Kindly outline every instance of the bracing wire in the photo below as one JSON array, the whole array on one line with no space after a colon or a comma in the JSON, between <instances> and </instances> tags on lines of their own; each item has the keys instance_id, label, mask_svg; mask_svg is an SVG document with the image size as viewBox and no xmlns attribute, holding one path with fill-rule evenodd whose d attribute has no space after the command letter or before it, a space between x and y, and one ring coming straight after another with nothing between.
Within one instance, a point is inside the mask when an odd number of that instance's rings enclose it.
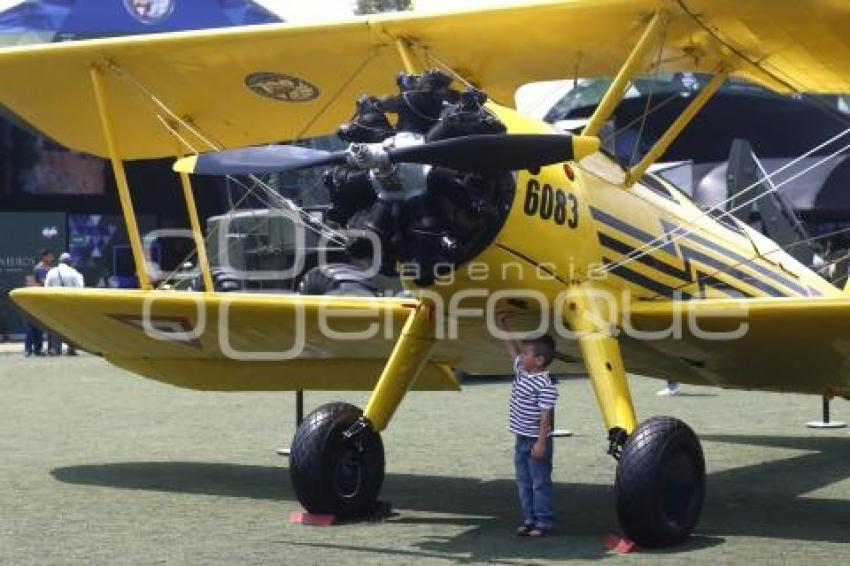
<instances>
[{"instance_id":1,"label":"bracing wire","mask_svg":"<svg viewBox=\"0 0 850 566\"><path fill-rule=\"evenodd\" d=\"M761 174L767 176L767 171L764 167L761 160L752 152L750 152L753 159ZM782 196L776 190L775 184L772 179L770 179L767 181L771 189L768 193L776 193L778 199ZM793 220L797 229L802 231L802 234L805 235L805 227L801 225L800 221L794 215Z\"/></svg>"},{"instance_id":2,"label":"bracing wire","mask_svg":"<svg viewBox=\"0 0 850 566\"><path fill-rule=\"evenodd\" d=\"M271 209L288 209L297 214L302 226L337 244L347 243L346 237L311 216L289 199L281 195L256 175L248 176L254 183L254 188L248 186L229 174L228 178L246 190L227 214L231 214L251 195ZM195 126L178 115L154 93L128 71L110 62L107 67L141 92L149 101L192 134L195 138L213 150L220 150L222 145L214 141ZM164 128L184 147L194 154L200 153L197 147L187 139L167 120L157 112L156 117ZM197 250L193 249L163 281L171 279L186 261L197 255ZM205 245L217 233L217 229L209 232L203 239ZM266 199L254 190L257 186L264 191Z\"/></svg>"},{"instance_id":3,"label":"bracing wire","mask_svg":"<svg viewBox=\"0 0 850 566\"><path fill-rule=\"evenodd\" d=\"M667 238L684 226L676 226L672 230L662 234L657 238L633 251L599 270L602 274L643 256L664 245L668 244ZM818 149L848 133L848 128L829 141L790 162L773 173L741 191L738 195L750 190L777 173L798 162ZM710 34L713 38L726 47L730 47L717 36L715 32L705 24L700 17L689 9L682 0L677 0L682 9ZM739 51L732 49L733 53L743 60L754 65L766 74L783 84L790 87L790 82L782 79L762 66L756 61L752 61ZM726 201L725 201L707 210L704 215L710 214L722 205L725 209ZM813 105L823 108L825 103L817 98L811 101ZM847 117L837 116L838 120L847 125L850 121ZM698 217L687 223L691 225L702 217ZM792 91L797 90L791 87Z\"/></svg>"},{"instance_id":4,"label":"bracing wire","mask_svg":"<svg viewBox=\"0 0 850 566\"><path fill-rule=\"evenodd\" d=\"M754 189L767 180L795 165L816 152L850 133L849 127L801 155L785 164L766 176L757 180L734 195L707 209L697 216L664 232L658 236L598 270L598 274L604 274L661 248L693 232L693 230L688 231L686 227L693 227L701 220L717 212L722 212L730 201L738 198ZM816 162L815 167L819 165L848 149L850 145L846 145L826 158ZM811 170L814 165L781 182L777 188ZM733 211L723 212L721 216L729 213L754 201L749 200L739 204Z\"/></svg>"},{"instance_id":5,"label":"bracing wire","mask_svg":"<svg viewBox=\"0 0 850 566\"><path fill-rule=\"evenodd\" d=\"M345 91L360 75L378 54L377 49L369 53L365 59L361 63L329 98L328 100L302 128L296 137L296 141L302 139L305 134L340 97Z\"/></svg>"},{"instance_id":6,"label":"bracing wire","mask_svg":"<svg viewBox=\"0 0 850 566\"><path fill-rule=\"evenodd\" d=\"M152 91L131 73L110 61L107 65L109 69L125 80L144 95L150 101L164 112L173 120L188 130L192 135L211 149L217 151L223 149L222 145L216 142L199 128L177 114ZM275 194L272 198L280 203L279 208L287 208L298 214L301 224L306 228L313 231L322 236L330 235L335 243L347 243L347 238L329 226L323 224L292 201L284 197L255 175L248 175L262 190ZM195 154L199 153L197 148L177 132L169 123L160 116L160 121L166 129ZM365 65L361 65L356 72L361 72ZM316 225L321 226L321 231L317 231ZM326 110L327 106L320 111Z\"/></svg>"},{"instance_id":7,"label":"bracing wire","mask_svg":"<svg viewBox=\"0 0 850 566\"><path fill-rule=\"evenodd\" d=\"M652 99L659 71L659 67L666 41L667 23L668 20L665 20L664 27L661 32L659 45L654 66L653 79L650 83L650 88L644 110L641 115L640 124L630 158L627 166L632 166L638 153L643 133L652 103ZM616 144L616 137L614 141Z\"/></svg>"},{"instance_id":8,"label":"bracing wire","mask_svg":"<svg viewBox=\"0 0 850 566\"><path fill-rule=\"evenodd\" d=\"M726 217L731 218L733 213L742 208L760 199L766 194L774 192L812 170L820 166L839 155L845 151L850 150L850 144L847 144L838 150L814 163L810 166L796 173L790 177L777 184L764 193L759 194L727 211L717 215L717 219ZM675 235L666 241L665 245L671 244L693 233L694 230L678 230L685 227L681 225L669 232ZM692 226L703 214L687 223ZM650 250L647 252L632 259L634 260L654 250ZM660 249L660 246L653 249Z\"/></svg>"},{"instance_id":9,"label":"bracing wire","mask_svg":"<svg viewBox=\"0 0 850 566\"><path fill-rule=\"evenodd\" d=\"M620 134L628 130L633 126L644 120L674 100L681 98L681 93L677 91L673 93L654 105L639 116L637 116L624 125L611 132L601 136L604 142L610 139L614 139Z\"/></svg>"},{"instance_id":10,"label":"bracing wire","mask_svg":"<svg viewBox=\"0 0 850 566\"><path fill-rule=\"evenodd\" d=\"M276 201L276 205L267 204L268 208L288 209L297 214L303 227L314 232L321 237L325 237L337 244L345 243L345 237L315 219L289 199L281 195L256 175L247 176L254 182L256 186L263 190L272 201ZM199 154L198 150L165 120L161 116L157 115L162 125L194 154ZM235 176L227 175L228 179L235 180ZM236 182L245 189L245 184Z\"/></svg>"},{"instance_id":11,"label":"bracing wire","mask_svg":"<svg viewBox=\"0 0 850 566\"><path fill-rule=\"evenodd\" d=\"M455 70L451 65L433 53L432 49L424 48L426 59L427 59L436 63L440 67L466 86L468 88L478 88L473 83L460 73Z\"/></svg>"}]
</instances>

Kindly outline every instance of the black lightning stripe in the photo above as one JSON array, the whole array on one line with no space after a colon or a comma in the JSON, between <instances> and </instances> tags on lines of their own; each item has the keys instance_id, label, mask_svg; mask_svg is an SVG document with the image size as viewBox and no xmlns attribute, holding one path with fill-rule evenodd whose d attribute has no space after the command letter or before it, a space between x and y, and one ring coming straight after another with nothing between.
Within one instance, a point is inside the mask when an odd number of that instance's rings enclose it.
<instances>
[{"instance_id":1,"label":"black lightning stripe","mask_svg":"<svg viewBox=\"0 0 850 566\"><path fill-rule=\"evenodd\" d=\"M626 280L646 288L658 294L671 298L690 299L691 295L688 293L663 284L656 280L643 275L621 265L617 265L610 269L612 273ZM607 258L603 258L603 262L606 266L611 265L614 261Z\"/></svg>"},{"instance_id":2,"label":"black lightning stripe","mask_svg":"<svg viewBox=\"0 0 850 566\"><path fill-rule=\"evenodd\" d=\"M710 267L716 271L720 271L727 274L733 278L757 288L771 296L778 297L790 296L778 288L756 278L751 275L739 270L703 253L683 245L678 246L683 255Z\"/></svg>"},{"instance_id":3,"label":"black lightning stripe","mask_svg":"<svg viewBox=\"0 0 850 566\"><path fill-rule=\"evenodd\" d=\"M635 257L635 261L687 283L694 283L689 260L692 257L714 268L716 267L716 263L713 259L693 251L688 248L682 247L685 268L681 269L666 263L651 255L644 255ZM703 272L698 267L695 268L696 280L703 298L705 297L705 288L706 284L734 297L752 297L753 295L729 283ZM600 243L607 248L622 254L628 254L634 252L635 248L606 234L599 232L598 235ZM612 273L617 273L616 269L612 269ZM706 257L711 261L705 261Z\"/></svg>"},{"instance_id":4,"label":"black lightning stripe","mask_svg":"<svg viewBox=\"0 0 850 566\"><path fill-rule=\"evenodd\" d=\"M646 255L635 256L634 260L658 271L686 282L692 282L692 278L690 270L686 259L685 268L681 269L662 261L658 257L648 254ZM619 240L601 232L598 232L599 242L605 247L623 254L628 254L634 252L635 248Z\"/></svg>"},{"instance_id":5,"label":"black lightning stripe","mask_svg":"<svg viewBox=\"0 0 850 566\"><path fill-rule=\"evenodd\" d=\"M714 242L696 234L688 234L686 238L726 256L739 264L744 264L750 268L780 284L785 286L804 296L809 295L807 289L788 278L758 263L751 258L746 257L733 251L723 247Z\"/></svg>"},{"instance_id":6,"label":"black lightning stripe","mask_svg":"<svg viewBox=\"0 0 850 566\"><path fill-rule=\"evenodd\" d=\"M682 240L689 240L712 250L730 259L746 264L762 275L766 276L804 296L809 294L804 288L787 278L763 266L757 264L737 253L696 234L685 234L679 241L679 245L669 241L663 243L656 237L599 209L591 207L591 212L595 220L626 234L646 244L652 243L683 262L683 269L670 265L649 254L633 256L634 260L687 283L697 283L703 296L705 283L729 294L748 296L754 295L715 277L702 272L698 268L692 269L690 261L692 259L723 273L741 282L752 286L771 296L790 296L786 292L769 283L686 245L682 245ZM625 255L636 251L634 248L608 235L598 232L599 241L604 246ZM676 227L662 221L662 227L669 233L675 233Z\"/></svg>"}]
</instances>

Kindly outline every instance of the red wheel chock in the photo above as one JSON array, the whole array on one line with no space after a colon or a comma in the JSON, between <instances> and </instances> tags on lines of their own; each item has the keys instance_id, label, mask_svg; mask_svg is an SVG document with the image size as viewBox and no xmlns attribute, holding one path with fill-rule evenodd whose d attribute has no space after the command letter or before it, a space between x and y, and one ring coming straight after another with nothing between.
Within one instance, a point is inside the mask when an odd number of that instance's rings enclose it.
<instances>
[{"instance_id":1,"label":"red wheel chock","mask_svg":"<svg viewBox=\"0 0 850 566\"><path fill-rule=\"evenodd\" d=\"M289 518L290 522L311 526L332 526L336 520L336 516L332 514L316 514L303 511L292 512Z\"/></svg>"},{"instance_id":2,"label":"red wheel chock","mask_svg":"<svg viewBox=\"0 0 850 566\"><path fill-rule=\"evenodd\" d=\"M609 550L621 554L625 554L633 552L638 549L635 542L629 539L613 534L607 534L603 539L603 546Z\"/></svg>"}]
</instances>

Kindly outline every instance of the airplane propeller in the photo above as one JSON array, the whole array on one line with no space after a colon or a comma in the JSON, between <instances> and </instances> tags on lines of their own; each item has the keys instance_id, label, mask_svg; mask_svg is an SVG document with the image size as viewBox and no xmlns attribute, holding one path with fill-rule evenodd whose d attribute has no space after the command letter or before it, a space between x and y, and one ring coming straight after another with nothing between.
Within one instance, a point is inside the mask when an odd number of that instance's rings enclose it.
<instances>
[{"instance_id":1,"label":"airplane propeller","mask_svg":"<svg viewBox=\"0 0 850 566\"><path fill-rule=\"evenodd\" d=\"M289 171L313 167L347 163L362 168L380 168L399 163L417 163L468 171L507 170L533 169L546 165L581 158L597 151L599 147L599 138L558 134L478 134L396 147L386 147L381 144L352 144L345 150L331 152L289 145L272 145L211 152L176 160L173 169L178 172L209 175L232 175Z\"/></svg>"}]
</instances>

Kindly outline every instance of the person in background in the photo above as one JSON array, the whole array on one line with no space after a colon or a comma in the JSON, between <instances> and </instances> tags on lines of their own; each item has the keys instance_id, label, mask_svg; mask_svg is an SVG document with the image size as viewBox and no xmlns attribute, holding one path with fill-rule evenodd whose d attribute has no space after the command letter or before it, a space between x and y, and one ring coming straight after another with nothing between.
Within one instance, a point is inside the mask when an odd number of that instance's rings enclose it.
<instances>
[{"instance_id":1,"label":"person in background","mask_svg":"<svg viewBox=\"0 0 850 566\"><path fill-rule=\"evenodd\" d=\"M60 255L58 265L50 270L45 277L44 287L75 287L79 288L84 287L84 277L71 264L71 257L69 253L64 252ZM48 340L48 353L51 355L61 355L62 351L62 343L59 337L51 334ZM76 349L73 344L68 343L68 355L76 355Z\"/></svg>"},{"instance_id":2,"label":"person in background","mask_svg":"<svg viewBox=\"0 0 850 566\"><path fill-rule=\"evenodd\" d=\"M672 380L668 380L665 388L657 392L656 395L663 397L669 396L673 396L677 395L680 391L680 384L677 382Z\"/></svg>"},{"instance_id":3,"label":"person in background","mask_svg":"<svg viewBox=\"0 0 850 566\"><path fill-rule=\"evenodd\" d=\"M43 356L44 331L34 321L27 319L26 324L25 347L25 356L29 357L33 355L38 356ZM54 255L52 251L48 249L42 249L39 254L40 261L34 266L32 274L26 278L26 286L43 286L48 272L52 267L54 259Z\"/></svg>"}]
</instances>

